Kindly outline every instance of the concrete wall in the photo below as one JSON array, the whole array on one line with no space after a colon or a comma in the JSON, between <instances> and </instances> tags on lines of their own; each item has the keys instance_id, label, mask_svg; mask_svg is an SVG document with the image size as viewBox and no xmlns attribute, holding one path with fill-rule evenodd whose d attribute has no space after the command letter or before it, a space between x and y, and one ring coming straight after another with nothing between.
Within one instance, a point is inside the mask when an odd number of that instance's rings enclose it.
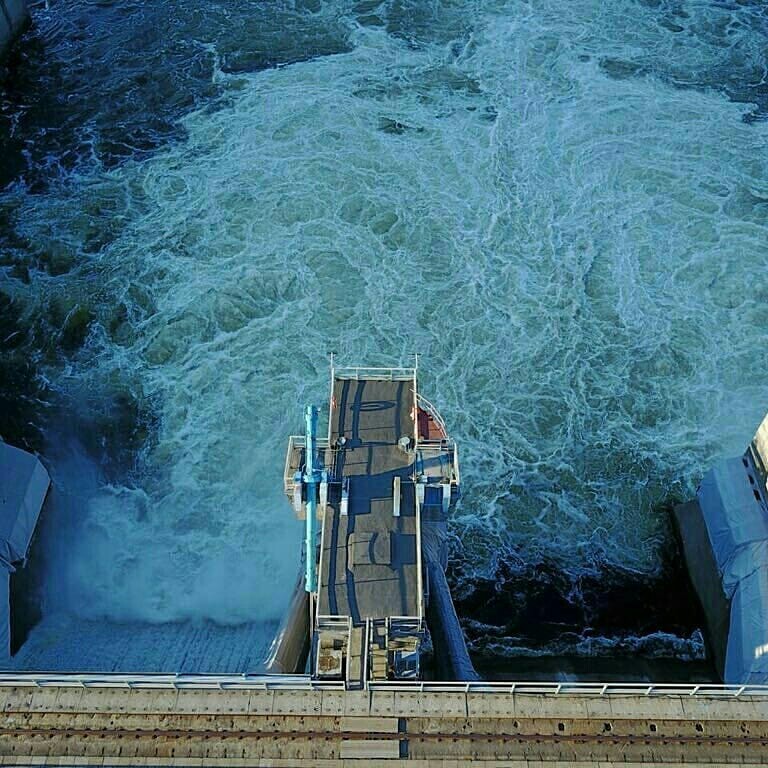
<instances>
[{"instance_id":1,"label":"concrete wall","mask_svg":"<svg viewBox=\"0 0 768 768\"><path fill-rule=\"evenodd\" d=\"M23 32L29 22L29 12L26 4L26 0L0 0L0 61L4 58L11 44L21 32Z\"/></svg>"},{"instance_id":2,"label":"concrete wall","mask_svg":"<svg viewBox=\"0 0 768 768\"><path fill-rule=\"evenodd\" d=\"M704 519L697 500L677 506L674 511L674 519L682 546L689 575L703 609L706 623L705 629L709 648L713 656L717 672L721 680L725 678L725 668L730 622L730 600L724 592Z\"/></svg>"}]
</instances>

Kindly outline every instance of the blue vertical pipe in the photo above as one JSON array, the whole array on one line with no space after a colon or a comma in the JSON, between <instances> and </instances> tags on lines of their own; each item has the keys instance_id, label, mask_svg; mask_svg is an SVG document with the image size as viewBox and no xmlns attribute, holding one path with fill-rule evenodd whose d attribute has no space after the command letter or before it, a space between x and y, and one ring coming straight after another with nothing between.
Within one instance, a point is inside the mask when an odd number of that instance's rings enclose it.
<instances>
[{"instance_id":1,"label":"blue vertical pipe","mask_svg":"<svg viewBox=\"0 0 768 768\"><path fill-rule=\"evenodd\" d=\"M306 488L306 559L305 586L306 592L317 592L316 536L317 532L317 503L318 487L321 477L320 468L316 466L317 454L317 425L318 411L316 407L310 405L305 408L305 428L306 432L305 447L305 468L304 481Z\"/></svg>"}]
</instances>

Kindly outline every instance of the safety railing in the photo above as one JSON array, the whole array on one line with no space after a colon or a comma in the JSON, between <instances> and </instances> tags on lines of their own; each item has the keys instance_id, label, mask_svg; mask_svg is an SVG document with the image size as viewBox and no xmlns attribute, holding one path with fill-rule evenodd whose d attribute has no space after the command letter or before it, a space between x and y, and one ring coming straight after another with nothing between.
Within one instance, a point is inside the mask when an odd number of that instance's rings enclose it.
<instances>
[{"instance_id":1,"label":"safety railing","mask_svg":"<svg viewBox=\"0 0 768 768\"><path fill-rule=\"evenodd\" d=\"M362 665L362 679L364 687L369 679L369 659L371 652L372 630L372 619L366 617L365 621L364 638Z\"/></svg>"},{"instance_id":2,"label":"safety railing","mask_svg":"<svg viewBox=\"0 0 768 768\"><path fill-rule=\"evenodd\" d=\"M417 372L415 368L350 366L352 367L345 367L333 368L332 374L335 379L366 379L389 380L395 381L400 380L413 380Z\"/></svg>"},{"instance_id":3,"label":"safety railing","mask_svg":"<svg viewBox=\"0 0 768 768\"><path fill-rule=\"evenodd\" d=\"M738 698L748 696L768 697L768 685L746 685L697 683L627 683L573 682L504 682L500 681L446 682L418 681L385 681L368 684L369 690L396 691L402 692L455 693L529 695L648 696L672 695L679 696L713 696Z\"/></svg>"},{"instance_id":4,"label":"safety railing","mask_svg":"<svg viewBox=\"0 0 768 768\"><path fill-rule=\"evenodd\" d=\"M347 631L351 630L352 624L352 620L350 616L323 614L318 614L316 621L319 629L325 629L337 631Z\"/></svg>"},{"instance_id":5,"label":"safety railing","mask_svg":"<svg viewBox=\"0 0 768 768\"><path fill-rule=\"evenodd\" d=\"M440 456L442 454L450 455L451 478L451 483L457 487L460 483L460 474L459 467L458 450L456 442L450 438L435 440L420 440L418 444L418 450L421 462L429 461L430 457Z\"/></svg>"},{"instance_id":6,"label":"safety railing","mask_svg":"<svg viewBox=\"0 0 768 768\"><path fill-rule=\"evenodd\" d=\"M403 693L445 693L517 695L590 696L677 696L731 698L759 697L768 699L768 685L696 683L515 682L489 681L463 682L414 681L368 681L368 692L391 691ZM314 680L307 675L275 675L257 674L223 675L122 674L116 673L94 674L64 673L0 673L0 687L51 687L204 690L345 690L347 686L343 680Z\"/></svg>"},{"instance_id":7,"label":"safety railing","mask_svg":"<svg viewBox=\"0 0 768 768\"><path fill-rule=\"evenodd\" d=\"M272 675L260 674L224 675L120 674L116 673L96 674L61 673L0 673L0 687L27 687L124 688L130 689L223 690L237 689L256 690L321 690L326 689L345 690L344 681L323 681L313 680L307 675Z\"/></svg>"}]
</instances>

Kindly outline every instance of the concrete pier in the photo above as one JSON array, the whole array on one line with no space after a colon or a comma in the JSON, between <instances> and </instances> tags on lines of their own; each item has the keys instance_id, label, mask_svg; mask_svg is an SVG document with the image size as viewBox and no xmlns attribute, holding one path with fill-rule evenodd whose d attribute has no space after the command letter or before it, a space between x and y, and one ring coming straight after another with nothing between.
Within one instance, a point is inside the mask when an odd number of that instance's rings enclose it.
<instances>
[{"instance_id":1,"label":"concrete pier","mask_svg":"<svg viewBox=\"0 0 768 768\"><path fill-rule=\"evenodd\" d=\"M441 639L434 647L441 656L438 666L460 679L476 679L456 616L440 558L449 514L459 495L458 451L435 407L418 393L417 368L332 367L328 438L320 440L313 433L310 407L306 435L289 437L283 487L296 515L307 522L306 577L312 616L310 662L313 678L341 681L362 689L369 681L412 680L422 677L421 647L426 631L425 609L432 593L433 636ZM272 659L289 659L291 655L286 649L298 632L288 627L280 632ZM318 519L321 530L319 548L310 523ZM282 662L275 668L298 669Z\"/></svg>"},{"instance_id":2,"label":"concrete pier","mask_svg":"<svg viewBox=\"0 0 768 768\"><path fill-rule=\"evenodd\" d=\"M579 765L669 765L697 763L712 765L768 765L768 698L670 694L661 696L627 695L514 694L507 691L309 690L130 689L109 687L54 687L5 687L0 690L0 765L305 766L385 766L398 761L421 767L471 765L482 766Z\"/></svg>"},{"instance_id":3,"label":"concrete pier","mask_svg":"<svg viewBox=\"0 0 768 768\"><path fill-rule=\"evenodd\" d=\"M0 0L0 63L4 59L10 46L17 37L25 30L29 23L30 19L29 12L27 7L26 0Z\"/></svg>"}]
</instances>

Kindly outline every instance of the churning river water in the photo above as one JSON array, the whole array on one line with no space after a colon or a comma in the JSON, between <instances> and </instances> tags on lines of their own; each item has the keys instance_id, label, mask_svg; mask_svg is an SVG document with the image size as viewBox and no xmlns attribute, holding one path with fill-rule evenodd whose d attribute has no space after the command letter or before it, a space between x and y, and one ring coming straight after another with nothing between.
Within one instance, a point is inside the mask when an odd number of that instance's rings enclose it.
<instances>
[{"instance_id":1,"label":"churning river water","mask_svg":"<svg viewBox=\"0 0 768 768\"><path fill-rule=\"evenodd\" d=\"M329 350L348 363L404 363L420 352L422 390L438 406L460 446L464 495L455 519L451 578L470 643L479 654L638 652L695 659L704 654L698 619L690 610L668 514L672 504L688 496L713 458L742 451L768 404L768 12L763 2L699 0L552 0L442 1L51 0L33 6L35 25L11 63L11 78L0 93L1 436L44 454L57 489L37 545L41 623L33 632L18 665L153 669L183 666L253 667L290 596L299 560L302 532L281 492L286 435L300 430L302 404L326 405ZM214 649L235 636L249 652L235 659ZM162 655L180 634L193 639L169 658Z\"/></svg>"}]
</instances>

